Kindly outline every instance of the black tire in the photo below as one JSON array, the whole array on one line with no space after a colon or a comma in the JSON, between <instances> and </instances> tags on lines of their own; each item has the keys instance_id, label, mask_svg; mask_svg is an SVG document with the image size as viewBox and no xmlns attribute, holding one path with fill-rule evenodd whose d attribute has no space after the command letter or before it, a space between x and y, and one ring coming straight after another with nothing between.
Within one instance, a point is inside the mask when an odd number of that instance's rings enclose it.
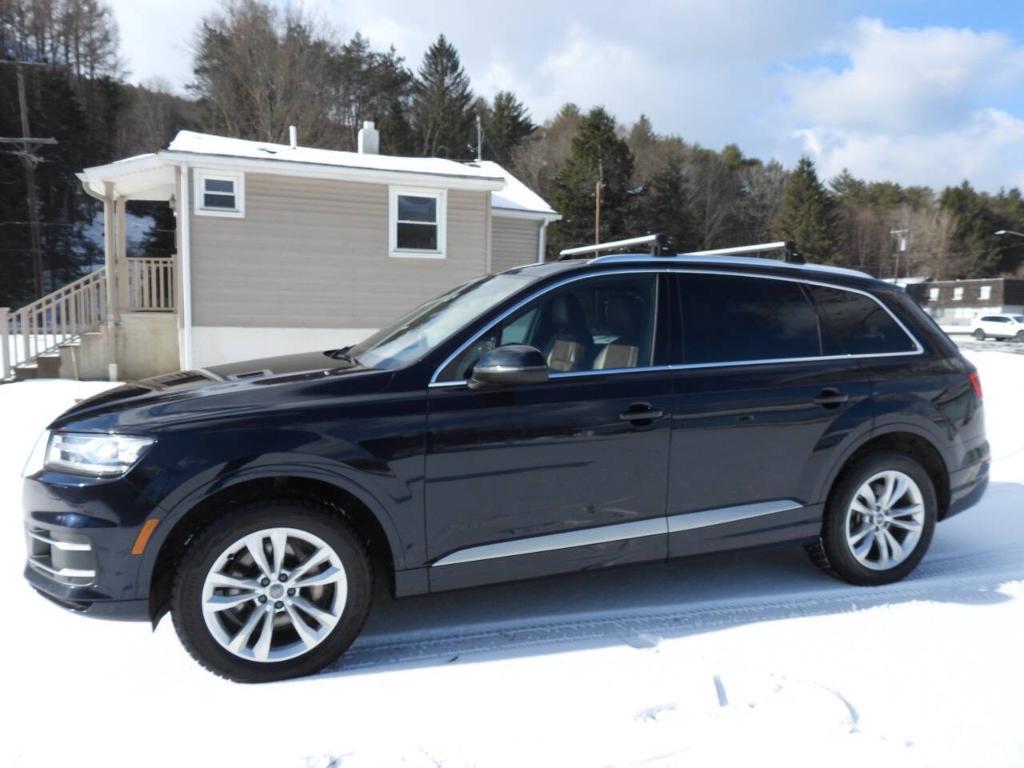
<instances>
[{"instance_id":1,"label":"black tire","mask_svg":"<svg viewBox=\"0 0 1024 768\"><path fill-rule=\"evenodd\" d=\"M984 331L980 329L976 329L972 334L975 339L980 341L984 341L986 339L986 335Z\"/></svg>"},{"instance_id":2,"label":"black tire","mask_svg":"<svg viewBox=\"0 0 1024 768\"><path fill-rule=\"evenodd\" d=\"M880 451L862 457L846 468L834 485L825 509L821 536L818 541L806 548L813 562L833 577L855 585L876 586L899 581L913 571L925 554L932 538L937 517L937 497L931 478L919 463L903 454L887 451ZM910 477L920 490L924 507L924 519L919 538L912 552L896 566L881 571L863 566L854 556L846 535L847 513L859 488L872 476L887 470L899 471Z\"/></svg>"},{"instance_id":3,"label":"black tire","mask_svg":"<svg viewBox=\"0 0 1024 768\"><path fill-rule=\"evenodd\" d=\"M366 547L356 532L338 512L326 506L300 499L273 499L243 505L227 513L204 529L190 542L180 561L173 585L171 611L176 632L188 652L202 665L214 673L237 682L252 683L268 682L312 674L335 662L354 640L365 622L373 595L373 573ZM251 533L277 527L297 529L317 537L332 548L343 563L348 592L340 617L328 636L300 656L280 661L254 661L242 658L223 647L212 634L204 619L202 603L203 586L207 575L222 554L241 538Z\"/></svg>"},{"instance_id":4,"label":"black tire","mask_svg":"<svg viewBox=\"0 0 1024 768\"><path fill-rule=\"evenodd\" d=\"M1020 331L1019 331L1015 334L1014 339L1018 342L1024 343L1024 330Z\"/></svg>"}]
</instances>

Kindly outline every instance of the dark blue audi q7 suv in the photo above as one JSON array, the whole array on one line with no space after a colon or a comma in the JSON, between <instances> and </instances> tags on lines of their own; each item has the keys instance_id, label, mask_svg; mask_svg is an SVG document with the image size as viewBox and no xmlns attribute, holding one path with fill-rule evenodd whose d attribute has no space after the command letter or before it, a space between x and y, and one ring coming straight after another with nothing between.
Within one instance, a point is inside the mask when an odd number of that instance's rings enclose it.
<instances>
[{"instance_id":1,"label":"dark blue audi q7 suv","mask_svg":"<svg viewBox=\"0 0 1024 768\"><path fill-rule=\"evenodd\" d=\"M368 614L375 579L385 579L397 596L696 554L784 543L802 544L823 570L856 585L880 585L905 577L924 556L936 523L974 504L986 488L989 462L978 374L943 333L901 290L854 271L753 258L621 255L521 267L471 281L428 303L354 347L187 371L119 387L77 405L48 426L25 470L24 507L29 553L25 576L43 595L70 609L97 616L156 621L169 610L186 649L212 671L238 681L266 681L310 673L332 662L351 644Z\"/></svg>"}]
</instances>

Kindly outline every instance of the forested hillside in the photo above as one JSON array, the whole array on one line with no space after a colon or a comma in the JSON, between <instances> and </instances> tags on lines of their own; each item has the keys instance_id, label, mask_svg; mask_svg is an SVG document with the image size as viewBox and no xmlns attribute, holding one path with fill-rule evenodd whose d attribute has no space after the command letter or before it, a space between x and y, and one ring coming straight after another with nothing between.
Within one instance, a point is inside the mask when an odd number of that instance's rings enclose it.
<instances>
[{"instance_id":1,"label":"forested hillside","mask_svg":"<svg viewBox=\"0 0 1024 768\"><path fill-rule=\"evenodd\" d=\"M346 39L297 11L284 13L267 0L233 0L197 22L192 44L194 77L184 96L159 83L128 84L115 17L103 0L0 0L0 137L21 137L16 72L23 70L31 135L57 139L34 152L46 290L65 284L97 261L96 203L85 196L73 174L85 167L164 147L177 130L188 128L265 141L286 141L288 125L296 125L303 145L353 150L361 121L374 119L381 130L381 152L470 160L476 155L477 117L481 118L483 157L503 163L565 215L550 231L549 256L562 247L594 240L596 188L601 184L600 238L609 239L656 231L668 234L680 249L723 247L773 239L792 239L811 260L853 266L883 276L927 275L938 278L988 276L1021 270L1024 241L993 236L1000 229L1024 230L1024 202L1017 188L991 194L974 190L969 181L941 190L859 179L847 171L833 179L821 179L809 158L791 168L745 155L738 146L710 149L657 130L645 116L626 126L602 108L566 104L555 116L534 116L514 94L502 91L489 99L475 93L453 42L440 35L417 66L357 33ZM0 147L0 305L17 306L35 297L26 179L22 160L9 143ZM173 223L166 206L135 209L153 215L153 231L136 249L166 254ZM904 231L908 249L898 260L895 231Z\"/></svg>"}]
</instances>

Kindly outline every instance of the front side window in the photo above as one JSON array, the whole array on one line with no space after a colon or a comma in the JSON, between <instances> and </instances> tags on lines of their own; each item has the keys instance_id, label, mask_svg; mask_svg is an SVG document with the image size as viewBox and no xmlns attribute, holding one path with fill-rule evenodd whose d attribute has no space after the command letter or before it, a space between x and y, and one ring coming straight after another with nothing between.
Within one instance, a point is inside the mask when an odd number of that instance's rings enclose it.
<instances>
[{"instance_id":1,"label":"front side window","mask_svg":"<svg viewBox=\"0 0 1024 768\"><path fill-rule=\"evenodd\" d=\"M228 173L214 173L196 170L195 175L195 212L200 215L239 217L244 216L244 178L242 174Z\"/></svg>"},{"instance_id":2,"label":"front side window","mask_svg":"<svg viewBox=\"0 0 1024 768\"><path fill-rule=\"evenodd\" d=\"M705 274L681 274L680 279L683 322L685 364L707 364L817 357L821 354L817 314L798 282L729 275Z\"/></svg>"},{"instance_id":3,"label":"front side window","mask_svg":"<svg viewBox=\"0 0 1024 768\"><path fill-rule=\"evenodd\" d=\"M906 353L916 351L916 344L877 300L867 295L825 286L810 285L806 287L822 317L822 341L824 355L868 355Z\"/></svg>"},{"instance_id":4,"label":"front side window","mask_svg":"<svg viewBox=\"0 0 1024 768\"><path fill-rule=\"evenodd\" d=\"M390 192L390 255L400 257L443 258L445 254L446 193L442 190L436 191L392 188Z\"/></svg>"},{"instance_id":5,"label":"front side window","mask_svg":"<svg viewBox=\"0 0 1024 768\"><path fill-rule=\"evenodd\" d=\"M653 274L600 276L577 280L543 294L494 326L447 365L438 377L438 381L461 381L469 378L474 365L481 355L494 348L511 344L526 344L541 350L552 374L604 370L611 371L651 366L654 354L657 298L657 275Z\"/></svg>"}]
</instances>

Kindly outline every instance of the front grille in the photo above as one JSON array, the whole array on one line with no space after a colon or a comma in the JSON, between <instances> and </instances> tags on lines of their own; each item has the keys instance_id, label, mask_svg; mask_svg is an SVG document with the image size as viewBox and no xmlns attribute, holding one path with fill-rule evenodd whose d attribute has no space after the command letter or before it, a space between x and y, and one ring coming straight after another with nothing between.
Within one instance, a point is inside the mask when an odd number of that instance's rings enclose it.
<instances>
[{"instance_id":1,"label":"front grille","mask_svg":"<svg viewBox=\"0 0 1024 768\"><path fill-rule=\"evenodd\" d=\"M28 561L30 566L43 572L53 579L69 586L88 586L94 582L96 574L95 560L90 540L84 536L52 531L46 529L33 527L28 529Z\"/></svg>"}]
</instances>

